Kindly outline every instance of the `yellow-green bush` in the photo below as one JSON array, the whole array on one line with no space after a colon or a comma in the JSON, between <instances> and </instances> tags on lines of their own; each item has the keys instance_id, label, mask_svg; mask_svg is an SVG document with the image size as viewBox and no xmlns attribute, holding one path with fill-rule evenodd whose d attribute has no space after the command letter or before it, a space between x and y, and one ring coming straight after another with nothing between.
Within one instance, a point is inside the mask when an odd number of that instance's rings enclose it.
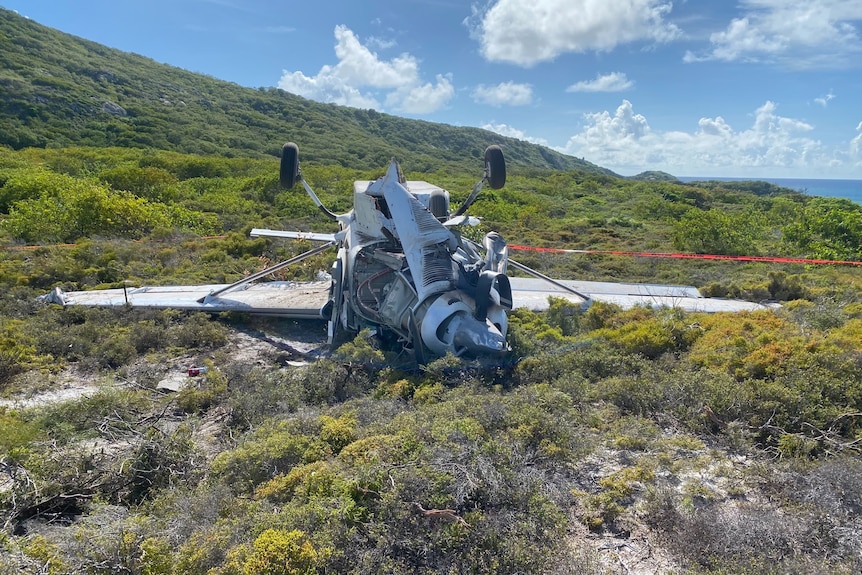
<instances>
[{"instance_id":1,"label":"yellow-green bush","mask_svg":"<svg viewBox=\"0 0 862 575\"><path fill-rule=\"evenodd\" d=\"M272 529L267 529L256 538L253 544L253 551L243 564L243 575L315 575L318 565L326 555L315 548L302 531L298 530L287 531Z\"/></svg>"},{"instance_id":2,"label":"yellow-green bush","mask_svg":"<svg viewBox=\"0 0 862 575\"><path fill-rule=\"evenodd\" d=\"M285 473L298 464L315 462L328 457L332 452L331 447L319 438L301 434L290 422L271 422L261 426L244 443L232 450L220 453L212 462L211 469L214 474L240 492L252 490L258 484L281 473Z\"/></svg>"},{"instance_id":3,"label":"yellow-green bush","mask_svg":"<svg viewBox=\"0 0 862 575\"><path fill-rule=\"evenodd\" d=\"M320 417L321 430L320 433L320 438L329 445L333 453L337 454L346 446L354 441L356 437L356 428L357 422L355 416L349 412L337 418L324 415Z\"/></svg>"}]
</instances>

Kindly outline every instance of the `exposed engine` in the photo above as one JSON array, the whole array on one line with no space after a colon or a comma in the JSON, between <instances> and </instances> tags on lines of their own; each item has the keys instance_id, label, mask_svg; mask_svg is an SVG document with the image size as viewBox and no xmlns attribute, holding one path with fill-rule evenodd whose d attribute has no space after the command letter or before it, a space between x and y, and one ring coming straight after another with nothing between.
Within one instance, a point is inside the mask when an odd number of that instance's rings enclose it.
<instances>
[{"instance_id":1,"label":"exposed engine","mask_svg":"<svg viewBox=\"0 0 862 575\"><path fill-rule=\"evenodd\" d=\"M345 274L345 312L340 315L343 326L353 332L366 327L392 331L403 345L422 346L435 355L497 355L509 351L506 341L507 323L506 309L511 309L511 291L505 272L507 254L504 240L497 234L490 235L484 243L491 247L486 260L468 243L462 241L459 233L444 225L449 215L448 192L424 182L404 181L397 164L393 162L385 177L372 182L357 181L354 190L354 210L342 225L347 233L341 253Z\"/></svg>"}]
</instances>

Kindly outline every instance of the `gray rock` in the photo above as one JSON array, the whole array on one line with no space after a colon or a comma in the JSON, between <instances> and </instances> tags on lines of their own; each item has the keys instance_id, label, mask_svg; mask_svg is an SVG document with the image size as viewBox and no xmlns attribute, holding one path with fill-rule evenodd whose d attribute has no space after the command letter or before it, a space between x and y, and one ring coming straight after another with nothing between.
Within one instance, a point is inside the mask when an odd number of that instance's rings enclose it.
<instances>
[{"instance_id":1,"label":"gray rock","mask_svg":"<svg viewBox=\"0 0 862 575\"><path fill-rule=\"evenodd\" d=\"M106 101L102 104L101 111L115 116L127 117L127 111L119 105L113 102Z\"/></svg>"}]
</instances>

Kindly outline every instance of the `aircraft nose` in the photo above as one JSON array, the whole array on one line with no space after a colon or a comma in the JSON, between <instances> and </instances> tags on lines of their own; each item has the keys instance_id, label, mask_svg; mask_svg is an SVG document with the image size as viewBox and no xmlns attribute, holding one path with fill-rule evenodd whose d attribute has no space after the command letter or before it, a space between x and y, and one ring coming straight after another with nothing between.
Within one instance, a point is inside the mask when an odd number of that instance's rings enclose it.
<instances>
[{"instance_id":1,"label":"aircraft nose","mask_svg":"<svg viewBox=\"0 0 862 575\"><path fill-rule=\"evenodd\" d=\"M487 321L482 322L472 317L465 317L461 322L454 336L453 343L456 348L464 348L471 355L501 355L510 351L503 335L497 327Z\"/></svg>"}]
</instances>

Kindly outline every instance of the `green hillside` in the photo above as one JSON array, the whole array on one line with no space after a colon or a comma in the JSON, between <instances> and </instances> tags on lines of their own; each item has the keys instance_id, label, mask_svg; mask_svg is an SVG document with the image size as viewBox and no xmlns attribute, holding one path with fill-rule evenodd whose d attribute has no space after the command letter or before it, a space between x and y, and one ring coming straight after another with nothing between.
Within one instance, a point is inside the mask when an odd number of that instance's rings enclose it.
<instances>
[{"instance_id":1,"label":"green hillside","mask_svg":"<svg viewBox=\"0 0 862 575\"><path fill-rule=\"evenodd\" d=\"M608 170L549 149L475 128L465 128L401 118L378 112L317 103L274 88L251 89L172 67L140 56L115 50L43 26L0 8L0 143L12 147L113 146L154 148L197 154L229 156L277 156L285 140L297 141L305 160L322 163L336 163L360 169L378 168L397 156L408 168L420 171L444 168L475 168L485 147L494 143L504 145L509 162L514 166L553 169L577 169L612 175Z\"/></svg>"}]
</instances>

